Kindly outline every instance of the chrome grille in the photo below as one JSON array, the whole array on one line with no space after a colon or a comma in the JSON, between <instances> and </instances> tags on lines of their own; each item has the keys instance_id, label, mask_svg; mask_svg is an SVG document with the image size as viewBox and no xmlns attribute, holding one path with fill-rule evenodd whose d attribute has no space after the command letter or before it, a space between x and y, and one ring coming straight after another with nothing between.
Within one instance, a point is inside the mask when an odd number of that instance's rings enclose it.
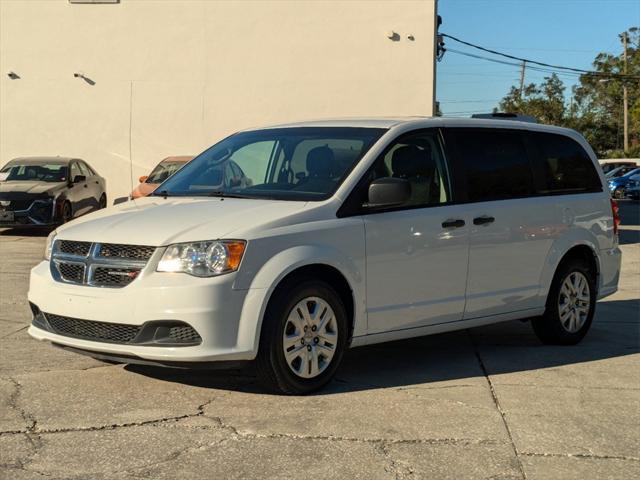
<instances>
[{"instance_id":1,"label":"chrome grille","mask_svg":"<svg viewBox=\"0 0 640 480\"><path fill-rule=\"evenodd\" d=\"M58 269L63 279L68 282L81 283L84 278L85 264L61 263L58 265Z\"/></svg>"},{"instance_id":2,"label":"chrome grille","mask_svg":"<svg viewBox=\"0 0 640 480\"><path fill-rule=\"evenodd\" d=\"M140 330L141 326L84 320L63 316L45 313L45 317L54 332L61 335L90 340L96 340L117 343L126 343L130 342L136 337Z\"/></svg>"},{"instance_id":3,"label":"chrome grille","mask_svg":"<svg viewBox=\"0 0 640 480\"><path fill-rule=\"evenodd\" d=\"M91 244L90 242L69 241L63 240L58 243L58 248L60 252L73 255L88 256Z\"/></svg>"},{"instance_id":4,"label":"chrome grille","mask_svg":"<svg viewBox=\"0 0 640 480\"><path fill-rule=\"evenodd\" d=\"M55 280L62 282L101 287L122 288L134 281L139 275L155 251L155 247L146 246L115 244L106 244L61 240L57 240L52 250L51 271Z\"/></svg>"},{"instance_id":5,"label":"chrome grille","mask_svg":"<svg viewBox=\"0 0 640 480\"><path fill-rule=\"evenodd\" d=\"M121 258L143 260L148 260L155 250L155 247L147 246L128 245L120 244L101 244L99 252L99 256L107 258Z\"/></svg>"},{"instance_id":6,"label":"chrome grille","mask_svg":"<svg viewBox=\"0 0 640 480\"><path fill-rule=\"evenodd\" d=\"M96 267L93 275L92 284L103 286L112 286L119 287L127 285L132 282L136 278L140 271L138 268L123 268L101 267Z\"/></svg>"}]
</instances>

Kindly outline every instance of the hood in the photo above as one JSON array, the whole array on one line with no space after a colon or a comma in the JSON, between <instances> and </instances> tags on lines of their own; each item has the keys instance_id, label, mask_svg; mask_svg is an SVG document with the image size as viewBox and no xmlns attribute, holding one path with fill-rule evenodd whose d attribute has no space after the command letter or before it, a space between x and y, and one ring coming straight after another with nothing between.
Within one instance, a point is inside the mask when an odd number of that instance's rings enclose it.
<instances>
[{"instance_id":1,"label":"hood","mask_svg":"<svg viewBox=\"0 0 640 480\"><path fill-rule=\"evenodd\" d=\"M299 211L305 207L306 202L263 200L256 199L210 198L145 197L138 200L127 202L81 217L57 229L60 238L69 240L159 246L182 242L211 240L225 238L239 238L232 235L253 228L258 225L278 220Z\"/></svg>"},{"instance_id":2,"label":"hood","mask_svg":"<svg viewBox=\"0 0 640 480\"><path fill-rule=\"evenodd\" d=\"M10 196L10 194L26 194L39 195L53 193L59 190L63 189L67 186L66 182L54 182L32 181L2 181L0 184L0 196L5 197Z\"/></svg>"}]
</instances>

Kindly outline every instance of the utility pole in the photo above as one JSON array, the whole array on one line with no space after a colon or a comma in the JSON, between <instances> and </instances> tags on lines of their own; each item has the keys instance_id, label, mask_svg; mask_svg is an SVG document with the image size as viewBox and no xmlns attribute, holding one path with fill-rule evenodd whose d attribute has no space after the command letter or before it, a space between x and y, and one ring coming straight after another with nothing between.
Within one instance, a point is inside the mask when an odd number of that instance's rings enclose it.
<instances>
[{"instance_id":1,"label":"utility pole","mask_svg":"<svg viewBox=\"0 0 640 480\"><path fill-rule=\"evenodd\" d=\"M626 78L623 78L623 122L624 150L626 153L629 149L628 124L628 99L627 84ZM627 45L628 39L627 32L626 31L622 34L623 52L624 71L625 77L628 73Z\"/></svg>"},{"instance_id":2,"label":"utility pole","mask_svg":"<svg viewBox=\"0 0 640 480\"><path fill-rule=\"evenodd\" d=\"M520 75L520 91L519 89L520 100L522 100L524 85L525 79L525 75L526 61L523 61L522 63Z\"/></svg>"}]
</instances>

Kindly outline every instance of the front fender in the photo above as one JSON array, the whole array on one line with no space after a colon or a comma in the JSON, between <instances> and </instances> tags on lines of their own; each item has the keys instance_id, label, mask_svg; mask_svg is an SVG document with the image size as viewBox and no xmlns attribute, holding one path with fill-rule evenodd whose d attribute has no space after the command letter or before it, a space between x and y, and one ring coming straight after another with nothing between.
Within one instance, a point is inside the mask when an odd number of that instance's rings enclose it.
<instances>
[{"instance_id":1,"label":"front fender","mask_svg":"<svg viewBox=\"0 0 640 480\"><path fill-rule=\"evenodd\" d=\"M252 350L257 352L262 324L267 305L275 289L287 275L302 267L319 264L332 267L342 274L350 286L353 293L354 305L354 335L361 335L366 333L365 286L363 271L364 256L350 255L337 248L326 245L311 244L295 246L285 249L272 257L257 271L248 287L248 291L242 311L238 332L238 350ZM236 285L237 289L243 285Z\"/></svg>"}]
</instances>

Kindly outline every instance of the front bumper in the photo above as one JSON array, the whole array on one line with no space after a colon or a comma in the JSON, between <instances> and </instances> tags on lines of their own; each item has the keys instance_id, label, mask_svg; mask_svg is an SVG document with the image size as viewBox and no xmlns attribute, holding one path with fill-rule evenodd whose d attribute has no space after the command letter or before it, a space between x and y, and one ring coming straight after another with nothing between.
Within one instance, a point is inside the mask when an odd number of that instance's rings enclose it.
<instances>
[{"instance_id":1,"label":"front bumper","mask_svg":"<svg viewBox=\"0 0 640 480\"><path fill-rule=\"evenodd\" d=\"M165 345L149 342L145 344L119 343L81 338L55 333L35 320L28 331L31 336L39 340L47 340L59 345L87 351L115 356L130 357L160 363L189 362L206 362L252 360L256 354L255 342L243 340L239 327L244 304L251 291L233 289L234 274L210 278L199 278L180 273L159 273L150 268L145 269L134 282L122 288L106 288L68 284L55 281L51 274L49 262L42 262L31 270L28 299L39 311L54 315L102 323L141 326L160 321L185 323L194 329L201 338L200 344L187 346Z\"/></svg>"},{"instance_id":2,"label":"front bumper","mask_svg":"<svg viewBox=\"0 0 640 480\"><path fill-rule=\"evenodd\" d=\"M3 209L0 212L0 228L33 227L45 227L54 226L58 224L55 218L55 203L51 200L34 200L27 209L19 210L9 210Z\"/></svg>"}]
</instances>

